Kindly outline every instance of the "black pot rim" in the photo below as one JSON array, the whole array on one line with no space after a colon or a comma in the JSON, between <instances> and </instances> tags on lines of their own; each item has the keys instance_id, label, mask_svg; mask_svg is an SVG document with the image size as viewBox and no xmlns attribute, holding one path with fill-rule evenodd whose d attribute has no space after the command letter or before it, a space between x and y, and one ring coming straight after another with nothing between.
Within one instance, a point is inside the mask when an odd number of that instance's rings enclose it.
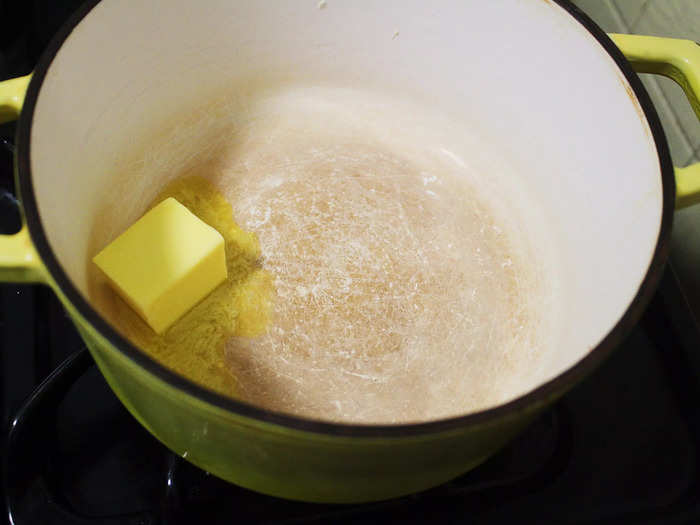
<instances>
[{"instance_id":1,"label":"black pot rim","mask_svg":"<svg viewBox=\"0 0 700 525\"><path fill-rule=\"evenodd\" d=\"M36 250L52 278L79 314L119 351L154 376L171 386L221 409L246 417L287 428L327 435L355 437L395 438L453 431L464 427L485 425L539 407L562 394L598 366L622 340L637 322L654 293L662 274L668 254L675 197L675 181L667 143L656 111L638 77L620 51L605 33L586 15L567 0L554 0L583 26L613 59L636 95L652 133L658 154L663 192L663 205L659 234L653 256L646 275L629 307L617 323L599 344L573 366L559 375L516 399L495 407L461 416L419 423L388 425L345 424L320 421L268 410L218 394L170 370L133 345L96 312L69 279L52 251L41 222L35 197L30 159L31 149L30 141L34 111L43 80L53 60L63 43L78 23L98 4L100 0L89 0L78 9L54 37L40 59L31 78L18 124L16 162L18 190L21 198L26 223Z\"/></svg>"}]
</instances>

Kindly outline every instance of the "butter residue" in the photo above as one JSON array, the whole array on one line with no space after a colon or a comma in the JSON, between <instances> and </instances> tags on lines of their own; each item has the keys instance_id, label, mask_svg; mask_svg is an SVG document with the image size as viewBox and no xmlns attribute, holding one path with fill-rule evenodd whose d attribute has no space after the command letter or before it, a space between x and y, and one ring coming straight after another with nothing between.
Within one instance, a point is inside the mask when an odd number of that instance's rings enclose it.
<instances>
[{"instance_id":1,"label":"butter residue","mask_svg":"<svg viewBox=\"0 0 700 525\"><path fill-rule=\"evenodd\" d=\"M273 281L271 274L262 268L260 247L256 234L242 230L235 222L231 205L211 182L199 176L189 176L174 181L165 187L149 207L150 209L169 197L175 198L203 221L221 233L226 243L227 280L179 320L164 335L157 335L120 299L114 295L112 319L129 340L169 368L196 382L216 391L228 395L235 395L235 379L224 363L224 348L226 340L234 336L248 338L263 334L270 321L272 309Z\"/></svg>"}]
</instances>

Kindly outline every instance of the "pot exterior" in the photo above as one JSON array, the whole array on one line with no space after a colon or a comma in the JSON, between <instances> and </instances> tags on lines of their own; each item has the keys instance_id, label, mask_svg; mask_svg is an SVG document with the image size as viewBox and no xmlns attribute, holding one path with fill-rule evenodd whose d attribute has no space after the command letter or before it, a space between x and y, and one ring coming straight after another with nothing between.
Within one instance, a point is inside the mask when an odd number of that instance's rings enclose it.
<instances>
[{"instance_id":1,"label":"pot exterior","mask_svg":"<svg viewBox=\"0 0 700 525\"><path fill-rule=\"evenodd\" d=\"M387 499L430 488L457 476L484 461L608 355L640 315L658 281L667 254L674 193L670 160L657 118L641 85L599 29L579 24L554 2L445 2L445 14L437 19L428 3L412 2L420 17L408 9L385 9L372 14L349 3L314 12L316 19L284 2L256 5L247 18L229 9L247 4L216 0L208 10L193 10L191 3L181 0L182 10L172 7L133 14L136 4L103 0L85 25L67 27L44 58L31 82L18 134L18 182L27 220L27 231L11 238L11 256L0 262L9 279L50 281L75 322L110 387L140 423L174 452L213 474L244 487L275 496L306 501L347 503ZM96 197L111 190L106 177L94 176L113 158L114 130L158 120L194 93L201 97L202 78L233 68L243 79L262 55L245 53L238 39L251 30L250 42L264 42L269 48L267 68L275 70L293 66L294 74L327 70L325 76L347 86L362 78L387 89L402 79L420 95L440 93L431 100L483 124L485 136L527 138L510 142L508 152L514 163L538 168L527 171L527 186L558 221L556 244L561 246L562 266L576 278L568 279L566 325L551 380L504 406L417 430L411 425L373 432L338 424L335 431L319 431L320 424L240 407L225 409L225 403L181 378L172 377L124 339L87 304L85 291L75 284L84 281L87 229L93 223ZM130 31L130 42L109 38L121 20ZM387 45L398 13L403 13L400 38ZM474 53L464 71L464 49L484 49L484 38L490 53ZM188 45L202 41L195 29L216 43L205 50ZM363 38L350 38L336 27L361 29ZM152 33L169 16L173 30ZM159 67L144 50L154 43L169 52L151 49ZM357 72L336 57L354 58ZM256 23L265 8L270 11L265 24ZM571 121L576 124L577 134L563 132ZM351 10L356 23L347 26L346 10ZM512 77L527 79L512 89ZM84 70L93 71L93 83L85 79ZM446 30L444 20L454 23L454 31ZM504 12L515 23L502 24ZM304 30L312 19L317 31ZM454 45L456 35L468 39ZM551 47L552 34L561 42Z\"/></svg>"},{"instance_id":2,"label":"pot exterior","mask_svg":"<svg viewBox=\"0 0 700 525\"><path fill-rule=\"evenodd\" d=\"M112 389L134 417L168 448L199 467L221 478L246 488L277 497L311 502L352 503L389 499L428 489L455 478L486 460L536 417L546 405L528 408L519 413L482 425L470 425L448 431L398 437L358 437L307 432L257 420L229 412L190 395L166 383L126 357L98 334L66 304L97 365Z\"/></svg>"}]
</instances>

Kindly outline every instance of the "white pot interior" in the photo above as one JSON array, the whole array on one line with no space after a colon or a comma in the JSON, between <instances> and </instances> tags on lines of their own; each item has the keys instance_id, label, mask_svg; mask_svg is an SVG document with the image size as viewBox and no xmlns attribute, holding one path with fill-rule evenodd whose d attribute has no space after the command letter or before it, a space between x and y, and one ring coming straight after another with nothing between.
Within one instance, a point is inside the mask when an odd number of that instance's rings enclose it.
<instances>
[{"instance_id":1,"label":"white pot interior","mask_svg":"<svg viewBox=\"0 0 700 525\"><path fill-rule=\"evenodd\" d=\"M402 143L426 144L426 155L465 174L505 227L537 286L532 308L544 334L536 357L524 355L515 361L518 375L491 404L522 394L571 367L597 345L625 312L647 271L658 236L662 205L660 169L651 133L629 85L600 44L559 5L542 0L440 1L401 0L240 2L211 0L203 4L182 0L155 0L139 3L102 0L68 37L49 69L39 95L32 128L31 165L40 216L52 249L75 286L88 298L88 271L93 253L138 218L165 183L226 149L222 136L235 136L235 124L258 103L274 110L275 93L282 93L300 115L333 107L338 126L361 130L399 152ZM498 377L498 366L481 371ZM430 109L424 116L416 107Z\"/></svg>"}]
</instances>

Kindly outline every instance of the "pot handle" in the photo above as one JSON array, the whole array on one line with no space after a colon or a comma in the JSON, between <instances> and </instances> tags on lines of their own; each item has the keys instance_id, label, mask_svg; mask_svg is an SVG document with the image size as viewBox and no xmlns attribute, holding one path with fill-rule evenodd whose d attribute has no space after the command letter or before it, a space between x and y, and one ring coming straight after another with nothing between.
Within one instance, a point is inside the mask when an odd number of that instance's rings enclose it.
<instances>
[{"instance_id":1,"label":"pot handle","mask_svg":"<svg viewBox=\"0 0 700 525\"><path fill-rule=\"evenodd\" d=\"M700 44L689 40L625 34L609 34L610 37L638 73L651 73L665 76L675 81L684 91L696 115L700 120ZM700 202L700 162L683 168L675 168L676 190L676 208L683 208Z\"/></svg>"},{"instance_id":2,"label":"pot handle","mask_svg":"<svg viewBox=\"0 0 700 525\"><path fill-rule=\"evenodd\" d=\"M31 76L31 74L25 76L11 79L0 82L0 124L16 120L18 117L22 107L25 95Z\"/></svg>"},{"instance_id":3,"label":"pot handle","mask_svg":"<svg viewBox=\"0 0 700 525\"><path fill-rule=\"evenodd\" d=\"M33 246L25 222L18 233L10 235L0 235L0 282L46 282L46 275L42 264ZM25 76L0 82L0 123L16 120L20 113L26 91L31 75Z\"/></svg>"}]
</instances>

